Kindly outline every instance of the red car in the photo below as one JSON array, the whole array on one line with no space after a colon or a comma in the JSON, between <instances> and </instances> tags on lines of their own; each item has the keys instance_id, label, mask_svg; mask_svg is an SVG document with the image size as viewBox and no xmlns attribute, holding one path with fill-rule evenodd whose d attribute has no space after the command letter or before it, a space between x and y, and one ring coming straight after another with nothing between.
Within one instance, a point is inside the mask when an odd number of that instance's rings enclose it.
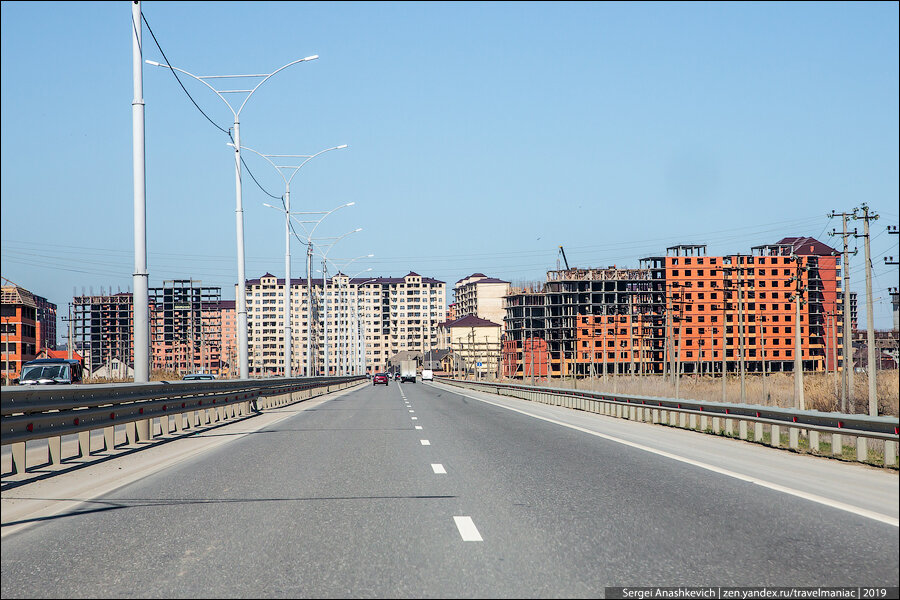
<instances>
[{"instance_id":1,"label":"red car","mask_svg":"<svg viewBox=\"0 0 900 600\"><path fill-rule=\"evenodd\" d=\"M387 375L384 373L376 373L373 377L373 385L376 385L380 383L387 385L389 384Z\"/></svg>"}]
</instances>

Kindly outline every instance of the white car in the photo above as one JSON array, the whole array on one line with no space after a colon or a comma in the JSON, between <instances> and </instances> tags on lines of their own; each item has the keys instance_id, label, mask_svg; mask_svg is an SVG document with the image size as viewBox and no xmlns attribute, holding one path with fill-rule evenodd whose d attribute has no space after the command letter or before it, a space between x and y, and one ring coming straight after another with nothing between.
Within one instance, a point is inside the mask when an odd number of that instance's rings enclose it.
<instances>
[{"instance_id":1,"label":"white car","mask_svg":"<svg viewBox=\"0 0 900 600\"><path fill-rule=\"evenodd\" d=\"M421 376L423 382L426 381L433 381L434 378L433 371L429 369L424 369Z\"/></svg>"}]
</instances>

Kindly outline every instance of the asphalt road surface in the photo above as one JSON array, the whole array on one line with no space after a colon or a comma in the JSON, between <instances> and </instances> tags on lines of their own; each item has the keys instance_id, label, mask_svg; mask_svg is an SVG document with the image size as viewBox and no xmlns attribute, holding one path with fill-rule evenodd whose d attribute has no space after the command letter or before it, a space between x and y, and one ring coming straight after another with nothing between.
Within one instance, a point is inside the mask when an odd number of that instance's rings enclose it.
<instances>
[{"instance_id":1,"label":"asphalt road surface","mask_svg":"<svg viewBox=\"0 0 900 600\"><path fill-rule=\"evenodd\" d=\"M606 586L898 586L897 474L654 426L508 399L501 406L488 395L431 384L392 383L385 387L368 385L308 407L252 433L240 436L2 538L2 597L314 597L450 597L461 598L602 597ZM735 454L730 467L776 483L768 487L703 466L723 458L722 447ZM859 510L847 509L847 488L857 486L860 497ZM787 493L792 481L800 488L806 471L811 472L808 494ZM680 444L688 460L672 459ZM834 503L821 498L837 487ZM577 416L578 426L564 424ZM657 443L664 451L647 451Z\"/></svg>"}]
</instances>

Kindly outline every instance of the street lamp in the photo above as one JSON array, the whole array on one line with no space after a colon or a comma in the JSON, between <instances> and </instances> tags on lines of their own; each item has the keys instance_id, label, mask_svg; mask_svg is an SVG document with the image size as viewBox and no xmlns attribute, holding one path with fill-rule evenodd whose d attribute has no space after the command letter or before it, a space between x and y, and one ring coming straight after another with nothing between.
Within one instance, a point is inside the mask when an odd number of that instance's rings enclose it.
<instances>
[{"instance_id":1,"label":"street lamp","mask_svg":"<svg viewBox=\"0 0 900 600\"><path fill-rule=\"evenodd\" d=\"M290 280L291 268L290 245L290 185L294 177L305 164L314 158L332 150L348 148L345 144L339 146L328 148L312 155L290 155L264 154L245 146L241 148L255 153L260 156L273 166L282 178L285 184L284 207L279 208L266 203L263 205L283 212L285 216L285 304L284 325L284 352L285 358L284 377L291 378L292 364L291 296L291 285ZM304 158L300 165L277 165L272 158ZM288 178L285 174L285 170L291 173Z\"/></svg>"},{"instance_id":2,"label":"street lamp","mask_svg":"<svg viewBox=\"0 0 900 600\"><path fill-rule=\"evenodd\" d=\"M347 350L344 354L344 370L347 375L352 374L355 369L351 359L350 347L354 348L355 361L356 359L358 362L357 339L359 325L357 301L351 304L349 297L350 293L350 285L353 279L364 273L372 271L371 267L348 277L347 294L347 320L349 332L346 337L347 341ZM349 326L351 322L351 308L352 310L352 318L356 320L354 326L351 330ZM374 257L374 254L370 254L359 258L369 258Z\"/></svg>"},{"instance_id":3,"label":"street lamp","mask_svg":"<svg viewBox=\"0 0 900 600\"><path fill-rule=\"evenodd\" d=\"M324 325L323 329L324 345L324 375L328 377L329 368L328 323L327 300L327 255L340 240L354 233L362 231L361 227L336 237L332 238L319 238L322 239L329 239L333 240L330 244L326 244L327 249L321 253L322 259L323 293L323 317Z\"/></svg>"},{"instance_id":4,"label":"street lamp","mask_svg":"<svg viewBox=\"0 0 900 600\"><path fill-rule=\"evenodd\" d=\"M362 255L349 260L338 266L337 267L339 273L345 271L348 266L357 260L364 258L370 258L374 257L374 254L369 254L367 255ZM339 311L338 316L338 340L341 341L341 315ZM339 368L342 363L344 357L342 352L339 349L337 353ZM348 278L348 294L349 292L349 280L364 272L371 271L371 267L358 273ZM343 294L339 285L338 291L341 298L342 298ZM332 263L337 265L338 261L333 260ZM340 304L337 310L340 311ZM349 301L348 304L348 311L349 309Z\"/></svg>"},{"instance_id":5,"label":"street lamp","mask_svg":"<svg viewBox=\"0 0 900 600\"><path fill-rule=\"evenodd\" d=\"M149 60L144 61L148 64L180 72L193 78L207 86L228 106L234 117L234 131L233 146L235 153L237 262L238 289L236 303L240 372L241 379L249 379L248 340L248 328L246 304L246 287L243 221L239 115L249 99L260 86L277 73L292 65L317 59L319 55L312 55L286 64L270 73L258 74L198 76L177 67ZM252 89L217 89L208 82L209 79L260 79ZM247 94L236 111L224 94Z\"/></svg>"},{"instance_id":6,"label":"street lamp","mask_svg":"<svg viewBox=\"0 0 900 600\"><path fill-rule=\"evenodd\" d=\"M313 238L312 236L316 229L327 216L340 209L346 207L353 206L356 202L351 202L338 206L328 211L310 211L289 213L296 223L298 223L307 235L306 241L302 239L294 232L296 238L307 245L307 267L306 271L307 279L307 362L306 377L312 377L312 351L311 347L313 315L312 314L312 293L311 276L313 247L312 242ZM323 215L316 221L310 220L305 221L294 218L294 215ZM311 229L306 228L309 225L313 225Z\"/></svg>"}]
</instances>

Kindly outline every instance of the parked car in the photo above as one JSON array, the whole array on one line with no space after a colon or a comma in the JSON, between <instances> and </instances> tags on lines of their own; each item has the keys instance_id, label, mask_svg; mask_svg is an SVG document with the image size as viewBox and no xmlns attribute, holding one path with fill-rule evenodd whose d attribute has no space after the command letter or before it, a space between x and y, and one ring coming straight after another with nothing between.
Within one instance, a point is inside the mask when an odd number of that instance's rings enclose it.
<instances>
[{"instance_id":1,"label":"parked car","mask_svg":"<svg viewBox=\"0 0 900 600\"><path fill-rule=\"evenodd\" d=\"M193 374L187 374L183 376L182 380L214 380L216 379L215 375L211 374L199 373L195 373Z\"/></svg>"},{"instance_id":2,"label":"parked car","mask_svg":"<svg viewBox=\"0 0 900 600\"><path fill-rule=\"evenodd\" d=\"M24 364L18 381L18 385L53 385L81 383L83 370L80 361L72 359L35 359Z\"/></svg>"},{"instance_id":3,"label":"parked car","mask_svg":"<svg viewBox=\"0 0 900 600\"><path fill-rule=\"evenodd\" d=\"M384 373L376 373L373 377L373 385L376 385L382 382L385 386L389 384L388 380L388 376Z\"/></svg>"},{"instance_id":4,"label":"parked car","mask_svg":"<svg viewBox=\"0 0 900 600\"><path fill-rule=\"evenodd\" d=\"M433 381L434 377L433 372L433 370L429 369L423 369L421 377L423 382L426 381Z\"/></svg>"}]
</instances>

